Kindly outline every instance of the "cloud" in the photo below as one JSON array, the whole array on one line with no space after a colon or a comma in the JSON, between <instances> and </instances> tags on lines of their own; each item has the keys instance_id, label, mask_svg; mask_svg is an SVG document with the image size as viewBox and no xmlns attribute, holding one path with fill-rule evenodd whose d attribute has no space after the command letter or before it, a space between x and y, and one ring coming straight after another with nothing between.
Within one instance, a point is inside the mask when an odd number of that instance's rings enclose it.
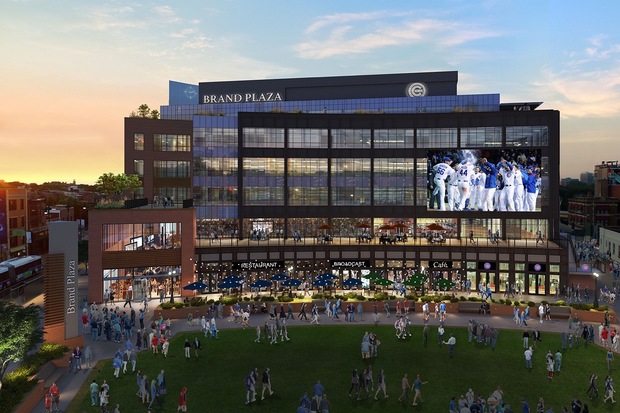
<instances>
[{"instance_id":1,"label":"cloud","mask_svg":"<svg viewBox=\"0 0 620 413\"><path fill-rule=\"evenodd\" d=\"M431 18L413 18L411 13L391 13L382 11L370 13L329 15L322 17L308 27L305 32L308 36L316 38L301 43L294 47L300 58L311 59L322 59L339 55L366 53L382 47L421 44L437 45L443 47L453 47L476 40L501 36L501 32L471 25L466 25L460 22Z\"/></svg>"},{"instance_id":2,"label":"cloud","mask_svg":"<svg viewBox=\"0 0 620 413\"><path fill-rule=\"evenodd\" d=\"M618 58L620 54L620 44L610 44L608 36L598 34L587 39L587 45L581 50L567 52L567 61L560 61L555 64L558 68L547 66L542 69L542 80L533 84L538 89L535 93L541 96L551 96L545 99L545 103L561 111L563 118L582 118L587 117L602 118L618 116L620 112L620 73L618 69Z\"/></svg>"}]
</instances>

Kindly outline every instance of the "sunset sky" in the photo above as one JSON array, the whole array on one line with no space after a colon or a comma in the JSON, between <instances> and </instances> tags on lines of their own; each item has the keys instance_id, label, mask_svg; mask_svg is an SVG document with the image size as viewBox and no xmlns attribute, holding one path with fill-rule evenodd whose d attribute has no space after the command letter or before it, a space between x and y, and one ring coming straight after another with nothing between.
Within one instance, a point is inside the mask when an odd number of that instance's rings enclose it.
<instances>
[{"instance_id":1,"label":"sunset sky","mask_svg":"<svg viewBox=\"0 0 620 413\"><path fill-rule=\"evenodd\" d=\"M501 93L501 101L543 101L541 108L561 111L561 177L576 176L604 160L619 160L620 110L620 1L610 0L592 2L567 0L473 1L384 1L346 0L332 1L210 0L165 2L153 1L4 0L0 4L1 49L0 80L0 145L1 151L0 180L39 183L53 181L92 183L104 172L123 173L123 119L144 102L152 108L167 104L168 80L193 83L205 81L351 75L458 70L459 74L458 94Z\"/></svg>"}]
</instances>

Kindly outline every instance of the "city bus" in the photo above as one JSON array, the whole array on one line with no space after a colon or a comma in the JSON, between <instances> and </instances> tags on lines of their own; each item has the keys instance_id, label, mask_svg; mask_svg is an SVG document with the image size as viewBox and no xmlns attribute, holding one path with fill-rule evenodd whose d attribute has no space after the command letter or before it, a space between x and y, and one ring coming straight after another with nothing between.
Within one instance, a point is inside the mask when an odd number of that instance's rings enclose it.
<instances>
[{"instance_id":1,"label":"city bus","mask_svg":"<svg viewBox=\"0 0 620 413\"><path fill-rule=\"evenodd\" d=\"M27 256L14 258L1 262L0 263L0 293L2 293L9 289L13 289L25 284L28 280L36 278L37 275L41 274L43 268L42 264L42 260L40 256L32 255L34 256Z\"/></svg>"}]
</instances>

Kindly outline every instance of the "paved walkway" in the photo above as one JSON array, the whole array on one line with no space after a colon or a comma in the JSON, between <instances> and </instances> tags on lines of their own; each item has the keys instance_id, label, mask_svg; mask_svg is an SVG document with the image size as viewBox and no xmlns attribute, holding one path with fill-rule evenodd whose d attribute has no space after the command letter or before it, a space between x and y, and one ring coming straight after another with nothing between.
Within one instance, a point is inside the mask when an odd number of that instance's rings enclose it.
<instances>
[{"instance_id":1,"label":"paved walkway","mask_svg":"<svg viewBox=\"0 0 620 413\"><path fill-rule=\"evenodd\" d=\"M504 329L521 329L515 323L512 317L508 316L484 315L461 313L448 313L444 326L465 327L470 319L475 319L480 322L484 322L495 328ZM70 373L67 366L66 371L57 382L61 392L60 410L64 411L86 380L91 370L83 368L81 371ZM92 341L89 334L85 334L85 346L90 345L93 353L94 362L101 360L111 359L120 345L102 340ZM561 319L546 321L541 324L533 314L527 328L533 329L537 328L542 332L551 332L560 333L568 327L567 319ZM185 320L179 320L171 324L173 333L192 330L196 330L198 326L189 326ZM250 319L250 326L263 325L268 318L268 314L253 314ZM349 325L342 316L337 320L332 320L322 315L320 325ZM155 309L159 303L159 299L153 299L148 303L149 311L144 324L150 324L151 317L156 313ZM239 324L229 321L226 317L218 322L218 329L238 328ZM372 313L364 313L363 320L359 320L356 312L354 324L373 324L373 317ZM542 300L554 301L554 297L531 296L523 295L523 300L538 303ZM80 296L87 296L87 277L80 277L79 284ZM379 325L392 325L395 319L394 313L389 319L382 313L379 321ZM412 326L418 326L422 324L422 316L420 312L412 314ZM309 325L309 322L296 319L288 324L289 326L304 325ZM42 294L25 304L43 304ZM430 325L436 327L439 323L439 319L430 317ZM36 411L45 412L43 400L37 406ZM142 303L135 303L133 308L141 308ZM123 300L115 304L122 308ZM620 313L617 301L615 310ZM217 298L220 296L214 294L211 298ZM496 299L503 297L500 295L495 295ZM82 320L76 320L80 325Z\"/></svg>"}]
</instances>

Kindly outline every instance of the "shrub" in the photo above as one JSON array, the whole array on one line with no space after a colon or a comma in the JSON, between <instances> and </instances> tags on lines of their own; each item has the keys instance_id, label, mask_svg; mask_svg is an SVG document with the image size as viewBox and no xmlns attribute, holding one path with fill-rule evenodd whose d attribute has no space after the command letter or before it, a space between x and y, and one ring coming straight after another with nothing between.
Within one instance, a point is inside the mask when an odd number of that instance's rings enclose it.
<instances>
[{"instance_id":1,"label":"shrub","mask_svg":"<svg viewBox=\"0 0 620 413\"><path fill-rule=\"evenodd\" d=\"M555 304L559 306L563 306L567 304L566 303L565 300L557 300Z\"/></svg>"},{"instance_id":2,"label":"shrub","mask_svg":"<svg viewBox=\"0 0 620 413\"><path fill-rule=\"evenodd\" d=\"M261 301L266 302L273 302L275 301L275 297L271 296L262 296L261 299Z\"/></svg>"},{"instance_id":3,"label":"shrub","mask_svg":"<svg viewBox=\"0 0 620 413\"><path fill-rule=\"evenodd\" d=\"M195 307L202 306L204 305L204 301L203 298L199 297L194 297L189 301L190 306Z\"/></svg>"},{"instance_id":4,"label":"shrub","mask_svg":"<svg viewBox=\"0 0 620 413\"><path fill-rule=\"evenodd\" d=\"M282 296L278 298L280 302L286 303L288 302L292 302L293 300L293 298L286 295L282 295Z\"/></svg>"},{"instance_id":5,"label":"shrub","mask_svg":"<svg viewBox=\"0 0 620 413\"><path fill-rule=\"evenodd\" d=\"M183 308L185 307L185 303L181 302L176 302L172 303L174 308L177 309Z\"/></svg>"},{"instance_id":6,"label":"shrub","mask_svg":"<svg viewBox=\"0 0 620 413\"><path fill-rule=\"evenodd\" d=\"M222 297L222 299L220 300L223 305L232 305L238 302L238 297L234 296L225 296L227 297Z\"/></svg>"},{"instance_id":7,"label":"shrub","mask_svg":"<svg viewBox=\"0 0 620 413\"><path fill-rule=\"evenodd\" d=\"M323 298L323 294L319 293L316 293L311 296L312 299L321 299Z\"/></svg>"},{"instance_id":8,"label":"shrub","mask_svg":"<svg viewBox=\"0 0 620 413\"><path fill-rule=\"evenodd\" d=\"M459 298L455 297L451 297L450 300L451 303L457 303L459 302Z\"/></svg>"},{"instance_id":9,"label":"shrub","mask_svg":"<svg viewBox=\"0 0 620 413\"><path fill-rule=\"evenodd\" d=\"M161 309L166 310L174 308L174 303L166 302L160 304Z\"/></svg>"},{"instance_id":10,"label":"shrub","mask_svg":"<svg viewBox=\"0 0 620 413\"><path fill-rule=\"evenodd\" d=\"M536 305L533 301L529 301L528 303L527 301L527 306L532 307L536 306Z\"/></svg>"},{"instance_id":11,"label":"shrub","mask_svg":"<svg viewBox=\"0 0 620 413\"><path fill-rule=\"evenodd\" d=\"M374 296L375 300L380 301L388 300L388 294L384 292L379 292L381 293L375 293Z\"/></svg>"},{"instance_id":12,"label":"shrub","mask_svg":"<svg viewBox=\"0 0 620 413\"><path fill-rule=\"evenodd\" d=\"M246 302L249 302L250 301L250 297L246 296L242 299Z\"/></svg>"},{"instance_id":13,"label":"shrub","mask_svg":"<svg viewBox=\"0 0 620 413\"><path fill-rule=\"evenodd\" d=\"M357 295L356 295L355 299L359 300L360 301L365 301L366 299L366 297L360 294L359 294Z\"/></svg>"},{"instance_id":14,"label":"shrub","mask_svg":"<svg viewBox=\"0 0 620 413\"><path fill-rule=\"evenodd\" d=\"M505 305L508 305L509 306L513 304L513 303L510 299L506 299L505 301Z\"/></svg>"}]
</instances>

